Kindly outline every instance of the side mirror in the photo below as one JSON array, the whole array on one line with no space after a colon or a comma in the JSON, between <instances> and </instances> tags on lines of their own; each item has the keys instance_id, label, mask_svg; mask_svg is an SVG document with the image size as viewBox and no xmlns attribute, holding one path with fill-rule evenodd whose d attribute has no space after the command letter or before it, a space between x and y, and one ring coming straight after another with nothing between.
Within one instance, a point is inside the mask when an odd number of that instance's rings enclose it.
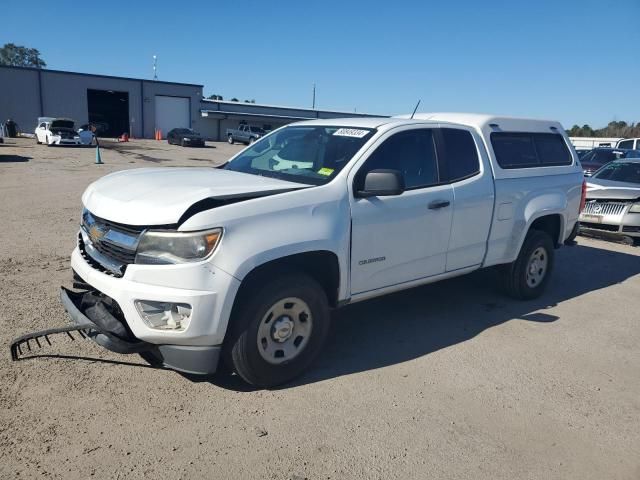
<instances>
[{"instance_id":1,"label":"side mirror","mask_svg":"<svg viewBox=\"0 0 640 480\"><path fill-rule=\"evenodd\" d=\"M402 194L405 190L405 184L403 175L399 170L383 169L373 170L367 173L364 180L364 189L356 191L356 196L364 198L374 196L396 196Z\"/></svg>"}]
</instances>

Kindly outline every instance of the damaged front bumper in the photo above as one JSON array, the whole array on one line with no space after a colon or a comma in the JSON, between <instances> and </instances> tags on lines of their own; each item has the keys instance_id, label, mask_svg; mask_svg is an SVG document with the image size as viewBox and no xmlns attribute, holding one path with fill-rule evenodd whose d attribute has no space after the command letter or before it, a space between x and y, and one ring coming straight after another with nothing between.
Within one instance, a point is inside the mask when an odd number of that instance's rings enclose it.
<instances>
[{"instance_id":1,"label":"damaged front bumper","mask_svg":"<svg viewBox=\"0 0 640 480\"><path fill-rule=\"evenodd\" d=\"M14 362L32 351L32 346L40 348L45 344L52 345L49 337L55 334L66 334L74 341L73 332L77 332L80 337L89 338L108 350L121 354L147 353L145 357L155 365L194 375L209 375L216 372L221 352L221 346L204 346L158 345L142 341L136 338L127 327L126 323L118 319L119 307L115 301L97 292L90 291L74 292L61 286L60 295L61 301L70 318L72 325L35 332L16 338L11 345L11 355Z\"/></svg>"}]
</instances>

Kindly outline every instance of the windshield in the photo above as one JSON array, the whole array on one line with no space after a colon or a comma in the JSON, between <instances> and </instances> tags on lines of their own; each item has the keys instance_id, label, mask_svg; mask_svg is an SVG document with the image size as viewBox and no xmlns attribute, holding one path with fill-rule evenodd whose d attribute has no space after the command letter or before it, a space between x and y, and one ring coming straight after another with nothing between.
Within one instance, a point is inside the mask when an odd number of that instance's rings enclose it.
<instances>
[{"instance_id":1,"label":"windshield","mask_svg":"<svg viewBox=\"0 0 640 480\"><path fill-rule=\"evenodd\" d=\"M265 132L262 128L258 127L253 127L249 127L251 131L251 132L260 134L264 134Z\"/></svg>"},{"instance_id":2,"label":"windshield","mask_svg":"<svg viewBox=\"0 0 640 480\"><path fill-rule=\"evenodd\" d=\"M640 162L614 162L605 166L592 177L597 179L640 184Z\"/></svg>"},{"instance_id":3,"label":"windshield","mask_svg":"<svg viewBox=\"0 0 640 480\"><path fill-rule=\"evenodd\" d=\"M289 181L317 185L325 184L338 174L355 154L375 133L373 129L324 126L294 126L287 127L261 139L223 167L225 169L258 175L267 176Z\"/></svg>"},{"instance_id":4,"label":"windshield","mask_svg":"<svg viewBox=\"0 0 640 480\"><path fill-rule=\"evenodd\" d=\"M176 129L176 133L181 134L197 134L192 129L182 128L180 129Z\"/></svg>"}]
</instances>

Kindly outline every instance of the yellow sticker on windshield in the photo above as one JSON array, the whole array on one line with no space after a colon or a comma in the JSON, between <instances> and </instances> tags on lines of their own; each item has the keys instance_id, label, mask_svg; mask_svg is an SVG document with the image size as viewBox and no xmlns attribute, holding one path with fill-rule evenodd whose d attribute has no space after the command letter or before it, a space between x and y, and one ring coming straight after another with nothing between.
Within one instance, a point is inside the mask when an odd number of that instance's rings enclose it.
<instances>
[{"instance_id":1,"label":"yellow sticker on windshield","mask_svg":"<svg viewBox=\"0 0 640 480\"><path fill-rule=\"evenodd\" d=\"M322 168L316 173L326 176L330 176L334 171L334 169L328 168Z\"/></svg>"}]
</instances>

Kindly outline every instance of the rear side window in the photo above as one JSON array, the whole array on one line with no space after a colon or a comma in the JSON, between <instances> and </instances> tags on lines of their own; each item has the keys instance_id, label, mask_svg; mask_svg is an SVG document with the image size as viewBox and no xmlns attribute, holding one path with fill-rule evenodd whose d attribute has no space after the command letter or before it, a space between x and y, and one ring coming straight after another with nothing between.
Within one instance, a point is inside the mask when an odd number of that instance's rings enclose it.
<instances>
[{"instance_id":1,"label":"rear side window","mask_svg":"<svg viewBox=\"0 0 640 480\"><path fill-rule=\"evenodd\" d=\"M491 136L491 142L499 165L504 169L527 168L546 166L572 165L572 156L561 135L549 133L527 133L493 132Z\"/></svg>"},{"instance_id":2,"label":"rear side window","mask_svg":"<svg viewBox=\"0 0 640 480\"><path fill-rule=\"evenodd\" d=\"M444 151L444 157L446 165L444 173L448 181L453 182L468 178L478 173L480 170L479 160L475 143L470 132L465 130L449 128L441 128Z\"/></svg>"}]
</instances>

